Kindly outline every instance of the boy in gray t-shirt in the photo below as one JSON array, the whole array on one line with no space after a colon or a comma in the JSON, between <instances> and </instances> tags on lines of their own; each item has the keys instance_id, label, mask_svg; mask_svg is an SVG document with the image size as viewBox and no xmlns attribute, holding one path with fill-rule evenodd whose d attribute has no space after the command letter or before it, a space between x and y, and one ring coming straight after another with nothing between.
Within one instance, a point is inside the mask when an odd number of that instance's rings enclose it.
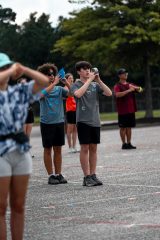
<instances>
[{"instance_id":1,"label":"boy in gray t-shirt","mask_svg":"<svg viewBox=\"0 0 160 240\"><path fill-rule=\"evenodd\" d=\"M90 63L85 61L81 61L76 63L75 67L78 74L80 78L71 86L71 94L75 96L77 106L76 111L76 119L78 134L79 141L81 146L80 155L80 160L82 169L84 174L83 185L88 187L95 186L104 184L96 177L97 150L97 144L100 143L100 127L99 104L99 98L97 94L102 93L107 96L111 96L112 94L111 90L102 82L99 76L99 73L95 73L91 71L92 67Z\"/></svg>"}]
</instances>

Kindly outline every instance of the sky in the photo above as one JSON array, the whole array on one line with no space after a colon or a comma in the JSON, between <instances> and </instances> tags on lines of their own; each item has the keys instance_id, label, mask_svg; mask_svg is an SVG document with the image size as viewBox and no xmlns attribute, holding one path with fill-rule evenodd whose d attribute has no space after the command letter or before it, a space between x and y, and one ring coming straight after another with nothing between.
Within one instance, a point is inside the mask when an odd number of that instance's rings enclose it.
<instances>
[{"instance_id":1,"label":"sky","mask_svg":"<svg viewBox=\"0 0 160 240\"><path fill-rule=\"evenodd\" d=\"M78 4L72 3L74 4L69 3L68 0L0 0L0 5L2 5L2 8L10 7L17 15L16 16L16 23L20 25L29 18L30 13L37 12L37 17L41 15L43 12L50 15L50 21L54 27L58 24L58 17L61 16L69 18L69 12L71 12L74 10L79 10L84 7L88 5L84 4Z\"/></svg>"}]
</instances>

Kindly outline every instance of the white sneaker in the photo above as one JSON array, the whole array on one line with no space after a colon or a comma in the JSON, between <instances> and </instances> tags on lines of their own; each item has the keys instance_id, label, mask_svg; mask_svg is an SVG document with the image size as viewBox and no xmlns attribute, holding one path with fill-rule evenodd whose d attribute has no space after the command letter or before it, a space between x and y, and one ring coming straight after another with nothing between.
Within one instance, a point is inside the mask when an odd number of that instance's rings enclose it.
<instances>
[{"instance_id":1,"label":"white sneaker","mask_svg":"<svg viewBox=\"0 0 160 240\"><path fill-rule=\"evenodd\" d=\"M69 148L69 153L73 153L74 149L73 148Z\"/></svg>"},{"instance_id":2,"label":"white sneaker","mask_svg":"<svg viewBox=\"0 0 160 240\"><path fill-rule=\"evenodd\" d=\"M73 148L73 153L76 153L81 151L76 149L78 148Z\"/></svg>"}]
</instances>

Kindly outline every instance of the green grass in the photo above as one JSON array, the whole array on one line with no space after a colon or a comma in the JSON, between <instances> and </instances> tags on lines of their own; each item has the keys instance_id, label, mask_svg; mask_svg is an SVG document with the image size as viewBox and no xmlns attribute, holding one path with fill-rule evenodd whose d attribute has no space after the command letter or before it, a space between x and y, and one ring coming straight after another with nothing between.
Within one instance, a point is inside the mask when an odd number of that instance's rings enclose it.
<instances>
[{"instance_id":1,"label":"green grass","mask_svg":"<svg viewBox=\"0 0 160 240\"><path fill-rule=\"evenodd\" d=\"M115 113L101 113L100 115L101 121L110 121L117 120L117 113L113 112ZM139 111L137 112L136 113L136 119L140 118L144 118L145 116L145 111ZM153 112L153 116L156 117L160 117L160 110L154 110Z\"/></svg>"},{"instance_id":2,"label":"green grass","mask_svg":"<svg viewBox=\"0 0 160 240\"><path fill-rule=\"evenodd\" d=\"M37 116L35 117L34 118L34 123L35 125L39 124L39 122L40 118Z\"/></svg>"},{"instance_id":3,"label":"green grass","mask_svg":"<svg viewBox=\"0 0 160 240\"><path fill-rule=\"evenodd\" d=\"M100 116L101 121L108 121L117 120L117 113L115 112L111 113L101 113Z\"/></svg>"},{"instance_id":4,"label":"green grass","mask_svg":"<svg viewBox=\"0 0 160 240\"><path fill-rule=\"evenodd\" d=\"M101 113L100 115L101 121L113 121L115 120L116 122L117 118L117 112L112 112L114 113ZM145 111L139 111L137 112L136 113L136 119L140 118L144 118L145 116ZM154 110L153 113L154 117L160 117L160 110ZM35 117L35 124L39 124L39 117Z\"/></svg>"}]
</instances>

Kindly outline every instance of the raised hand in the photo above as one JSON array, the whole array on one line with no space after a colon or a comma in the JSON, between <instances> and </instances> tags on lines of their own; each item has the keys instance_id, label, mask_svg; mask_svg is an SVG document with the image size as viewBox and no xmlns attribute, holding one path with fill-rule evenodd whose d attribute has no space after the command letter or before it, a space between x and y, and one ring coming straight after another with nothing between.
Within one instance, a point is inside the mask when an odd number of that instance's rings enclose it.
<instances>
[{"instance_id":1,"label":"raised hand","mask_svg":"<svg viewBox=\"0 0 160 240\"><path fill-rule=\"evenodd\" d=\"M129 85L129 89L131 92L136 90L136 87L134 85L130 84Z\"/></svg>"},{"instance_id":2,"label":"raised hand","mask_svg":"<svg viewBox=\"0 0 160 240\"><path fill-rule=\"evenodd\" d=\"M59 83L60 79L61 78L57 75L57 77L56 75L53 82L55 86L56 85Z\"/></svg>"},{"instance_id":3,"label":"raised hand","mask_svg":"<svg viewBox=\"0 0 160 240\"><path fill-rule=\"evenodd\" d=\"M89 78L91 81L95 80L96 76L97 75L93 72L90 72L89 74Z\"/></svg>"}]
</instances>

